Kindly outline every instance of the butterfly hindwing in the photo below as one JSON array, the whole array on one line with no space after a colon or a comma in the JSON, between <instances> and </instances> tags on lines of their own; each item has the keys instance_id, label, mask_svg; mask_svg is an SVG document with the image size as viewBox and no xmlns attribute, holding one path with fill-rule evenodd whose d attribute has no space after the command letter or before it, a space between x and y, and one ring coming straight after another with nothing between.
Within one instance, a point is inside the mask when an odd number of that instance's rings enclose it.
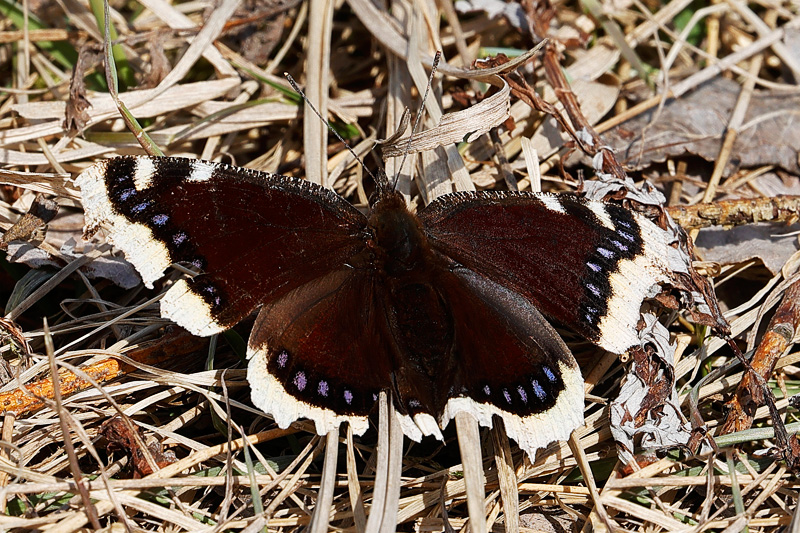
<instances>
[{"instance_id":1,"label":"butterfly hindwing","mask_svg":"<svg viewBox=\"0 0 800 533\"><path fill-rule=\"evenodd\" d=\"M470 412L481 424L490 426L492 415L502 417L508 435L530 454L553 441L566 439L583 422L583 380L577 363L559 335L530 301L518 294L466 268L454 267L438 284L453 313L454 335L453 357L458 363L459 370L441 420L443 426L460 411Z\"/></svg>"},{"instance_id":2,"label":"butterfly hindwing","mask_svg":"<svg viewBox=\"0 0 800 533\"><path fill-rule=\"evenodd\" d=\"M394 371L384 333L387 328L373 274L354 269L342 269L305 284L279 299L262 307L250 337L248 352L248 375L254 404L274 417L280 427L285 427L298 418L308 418L315 421L318 433L323 434L338 427L343 420L349 421L356 434L362 434L368 426L367 417L381 390L391 390L390 377Z\"/></svg>"},{"instance_id":3,"label":"butterfly hindwing","mask_svg":"<svg viewBox=\"0 0 800 533\"><path fill-rule=\"evenodd\" d=\"M297 287L339 267L365 246L363 232L367 219L351 205L333 192L305 181L216 163L177 158L121 157L96 165L80 175L76 181L82 191L88 227L104 224L109 230L110 240L125 252L148 286L161 277L171 263L185 263L201 273L193 279L177 281L162 299L162 314L197 335L209 335L233 326L262 302L278 298ZM311 234L319 237L313 246L306 244Z\"/></svg>"}]
</instances>

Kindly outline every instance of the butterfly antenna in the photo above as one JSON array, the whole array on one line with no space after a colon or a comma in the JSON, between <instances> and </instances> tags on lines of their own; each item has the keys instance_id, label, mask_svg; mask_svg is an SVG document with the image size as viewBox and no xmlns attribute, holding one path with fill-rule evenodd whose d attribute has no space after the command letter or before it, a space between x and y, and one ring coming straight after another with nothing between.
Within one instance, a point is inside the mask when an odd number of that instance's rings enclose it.
<instances>
[{"instance_id":1,"label":"butterfly antenna","mask_svg":"<svg viewBox=\"0 0 800 533\"><path fill-rule=\"evenodd\" d=\"M392 184L392 191L396 188L400 173L403 168L409 153L412 141L421 120L423 109L429 93L442 55L441 51L437 51L434 56L431 70L427 85L418 109L416 117L410 134L408 140L401 162Z\"/></svg>"},{"instance_id":2,"label":"butterfly antenna","mask_svg":"<svg viewBox=\"0 0 800 533\"><path fill-rule=\"evenodd\" d=\"M284 75L294 91L300 95L304 101L312 110L320 120L326 124L328 128L338 140L342 142L346 148L360 165L375 182L379 188L383 186L382 181L375 176L351 147L333 127L329 121L325 119L310 101L290 74L284 72ZM385 176L383 181L385 182Z\"/></svg>"}]
</instances>

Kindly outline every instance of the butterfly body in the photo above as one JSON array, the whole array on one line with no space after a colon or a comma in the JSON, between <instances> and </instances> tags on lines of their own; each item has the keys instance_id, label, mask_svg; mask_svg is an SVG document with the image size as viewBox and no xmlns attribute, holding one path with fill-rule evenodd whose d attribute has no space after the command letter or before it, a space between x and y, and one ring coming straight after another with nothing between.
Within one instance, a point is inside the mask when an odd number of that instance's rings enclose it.
<instances>
[{"instance_id":1,"label":"butterfly body","mask_svg":"<svg viewBox=\"0 0 800 533\"><path fill-rule=\"evenodd\" d=\"M359 435L368 428L368 416L382 390L393 395L404 433L415 439L439 433L458 412L467 411L485 425L491 425L493 415L503 418L508 434L530 453L554 440L566 438L583 420L583 382L575 360L545 316L567 325L601 347L620 353L637 342L636 325L642 300L666 279L669 245L651 222L625 209L573 197L520 193L453 193L412 214L402 196L383 185L366 216L335 193L302 180L193 160L139 157L110 159L78 176L89 228L102 224L151 287L171 263L188 262L201 272L193 278L175 281L162 300L161 313L199 336L226 330L260 306L248 347L248 374L253 402L283 427L300 418L311 418L322 434L348 421Z\"/></svg>"}]
</instances>

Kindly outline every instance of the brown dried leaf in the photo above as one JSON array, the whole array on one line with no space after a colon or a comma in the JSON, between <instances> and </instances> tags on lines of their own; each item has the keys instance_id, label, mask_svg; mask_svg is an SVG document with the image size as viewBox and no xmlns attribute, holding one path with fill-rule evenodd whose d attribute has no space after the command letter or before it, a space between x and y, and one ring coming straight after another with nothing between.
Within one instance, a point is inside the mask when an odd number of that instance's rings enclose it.
<instances>
[{"instance_id":1,"label":"brown dried leaf","mask_svg":"<svg viewBox=\"0 0 800 533\"><path fill-rule=\"evenodd\" d=\"M611 432L617 444L621 460L626 463L633 462L634 440L637 435L642 435L641 448L660 448L687 444L691 434L689 425L683 417L675 385L674 358L675 347L669 343L669 332L653 315L644 314L645 328L640 332L641 346L633 350L634 360L626 376L619 394L610 405Z\"/></svg>"},{"instance_id":2,"label":"brown dried leaf","mask_svg":"<svg viewBox=\"0 0 800 533\"><path fill-rule=\"evenodd\" d=\"M58 211L58 205L55 201L47 199L40 193L38 193L28 212L15 223L0 239L0 250L7 250L9 241L26 239L32 235L35 231L41 228L48 222L54 218Z\"/></svg>"},{"instance_id":3,"label":"brown dried leaf","mask_svg":"<svg viewBox=\"0 0 800 533\"><path fill-rule=\"evenodd\" d=\"M607 132L603 138L615 151L621 161L630 168L641 169L655 162L690 153L712 161L718 156L731 114L741 90L739 83L719 76L679 99L668 101L662 110L652 109ZM797 111L800 107L800 94L763 90L755 92L732 151L732 156L726 171L726 176L739 167L755 167L765 165L776 165L795 174L800 173L797 154L800 149L800 130L796 129Z\"/></svg>"},{"instance_id":4,"label":"brown dried leaf","mask_svg":"<svg viewBox=\"0 0 800 533\"><path fill-rule=\"evenodd\" d=\"M226 32L226 41L230 41L231 48L239 51L247 60L259 65L269 58L273 50L281 41L287 11L299 4L299 0L244 0L228 25L234 27Z\"/></svg>"},{"instance_id":5,"label":"brown dried leaf","mask_svg":"<svg viewBox=\"0 0 800 533\"><path fill-rule=\"evenodd\" d=\"M99 434L107 439L108 443L106 447L109 452L120 451L125 453L131 457L133 469L133 477L137 479L150 475L154 472L146 458L147 453L152 457L158 467L162 468L176 462L176 456L170 451L164 451L159 441L154 441L147 445L147 452L142 449L138 442L145 442L144 436L140 428L136 428L138 435L134 436L125 422L119 417L115 417L108 420L100 427Z\"/></svg>"},{"instance_id":6,"label":"brown dried leaf","mask_svg":"<svg viewBox=\"0 0 800 533\"><path fill-rule=\"evenodd\" d=\"M157 86L167 75L171 69L171 64L165 52L165 44L172 31L156 31L154 36L146 41L146 44L150 59L149 64L149 70L146 75L141 86L142 89L153 88Z\"/></svg>"},{"instance_id":7,"label":"brown dried leaf","mask_svg":"<svg viewBox=\"0 0 800 533\"><path fill-rule=\"evenodd\" d=\"M70 82L69 97L65 110L64 127L71 133L82 131L90 117L86 110L92 106L86 96L86 88L84 80L87 71L99 63L102 57L100 48L94 42L81 47L76 65L73 70Z\"/></svg>"}]
</instances>

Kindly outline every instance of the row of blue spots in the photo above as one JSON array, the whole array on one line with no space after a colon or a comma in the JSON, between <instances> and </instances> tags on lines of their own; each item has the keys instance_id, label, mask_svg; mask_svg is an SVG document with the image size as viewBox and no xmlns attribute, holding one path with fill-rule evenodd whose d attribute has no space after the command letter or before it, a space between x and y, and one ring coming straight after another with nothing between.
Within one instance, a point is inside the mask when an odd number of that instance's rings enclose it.
<instances>
[{"instance_id":1,"label":"row of blue spots","mask_svg":"<svg viewBox=\"0 0 800 533\"><path fill-rule=\"evenodd\" d=\"M308 386L308 380L304 371L300 370L295 373L292 382L299 392L303 392ZM329 397L331 391L329 383L325 380L320 380L317 384L317 394L325 398ZM278 354L276 362L280 368L285 368L288 363L289 355L285 349ZM352 404L354 397L352 391L348 389L344 389L342 394L345 401L348 405Z\"/></svg>"},{"instance_id":2,"label":"row of blue spots","mask_svg":"<svg viewBox=\"0 0 800 533\"><path fill-rule=\"evenodd\" d=\"M165 213L156 213L149 218L152 225L159 228L166 226L170 219L169 215ZM152 206L153 202L150 198L128 208L129 212L134 215L138 215L144 212ZM125 188L117 196L118 203L125 203L137 196L138 191L133 188ZM185 232L178 230L171 235L172 242L174 246L179 247L188 240L188 236ZM205 263L200 259L196 259L190 263L194 266L201 270ZM121 182L127 180L129 176L124 176L124 178L120 178Z\"/></svg>"},{"instance_id":3,"label":"row of blue spots","mask_svg":"<svg viewBox=\"0 0 800 533\"><path fill-rule=\"evenodd\" d=\"M218 307L221 305L222 301L220 296L217 292L217 288L214 286L209 284L204 286L201 290L209 295L212 299L214 306Z\"/></svg>"},{"instance_id":4,"label":"row of blue spots","mask_svg":"<svg viewBox=\"0 0 800 533\"><path fill-rule=\"evenodd\" d=\"M606 246L598 246L595 252L607 260L614 260L617 256L619 252L626 253L630 250L629 245L624 243L617 239L613 238L609 238L606 242ZM599 311L596 307L586 306L584 318L591 324L595 324L598 319L597 315ZM594 283L590 282L586 282L584 287L596 298L602 298L601 289ZM621 239L632 244L636 244L636 238L631 232L618 230L615 232ZM596 260L586 262L587 267L594 273L601 273L604 267ZM614 221L615 225L624 227L629 230L633 230L633 225L625 220L619 219ZM615 248L620 251L616 252L613 248Z\"/></svg>"},{"instance_id":5,"label":"row of blue spots","mask_svg":"<svg viewBox=\"0 0 800 533\"><path fill-rule=\"evenodd\" d=\"M537 379L533 378L531 380L531 386L535 395L540 401L544 401L547 397L547 392ZM543 366L542 369L550 383L555 384L558 380L556 374L547 366ZM517 385L516 392L522 402L527 405L528 401L528 393L522 385ZM512 396L508 388L502 388L502 394L507 403L511 404L513 400ZM489 385L484 385L483 391L486 396L490 396L492 391Z\"/></svg>"}]
</instances>

